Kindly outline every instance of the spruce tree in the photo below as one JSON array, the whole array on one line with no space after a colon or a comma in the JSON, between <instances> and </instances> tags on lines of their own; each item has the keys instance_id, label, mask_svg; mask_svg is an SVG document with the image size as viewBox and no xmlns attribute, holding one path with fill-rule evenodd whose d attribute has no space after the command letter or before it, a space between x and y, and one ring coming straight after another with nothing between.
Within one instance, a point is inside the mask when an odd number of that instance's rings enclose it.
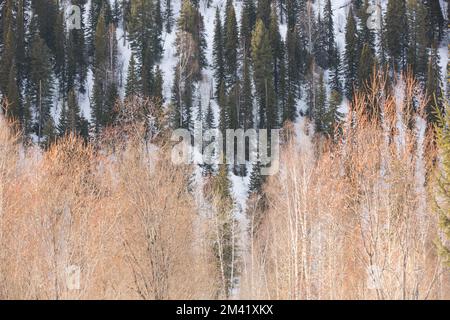
<instances>
[{"instance_id":1,"label":"spruce tree","mask_svg":"<svg viewBox=\"0 0 450 320\"><path fill-rule=\"evenodd\" d=\"M53 84L53 77L51 61L51 53L44 40L40 37L39 33L35 32L31 45L30 58L30 69L29 94L32 99L33 109L36 115L36 122L34 127L35 131L39 138L43 137L45 132L51 136L53 135L54 123L50 111L52 106Z\"/></svg>"},{"instance_id":2,"label":"spruce tree","mask_svg":"<svg viewBox=\"0 0 450 320\"><path fill-rule=\"evenodd\" d=\"M345 37L345 55L344 59L345 71L345 92L348 99L352 99L354 91L354 89L357 85L357 74L359 58L360 56L358 50L358 42L356 22L353 12L353 10L351 7L348 16Z\"/></svg>"},{"instance_id":3,"label":"spruce tree","mask_svg":"<svg viewBox=\"0 0 450 320\"><path fill-rule=\"evenodd\" d=\"M385 20L385 34L386 48L390 63L390 66L398 71L403 70L406 66L406 55L408 43L407 41L408 33L408 28L406 10L406 4L405 0L389 0L388 2Z\"/></svg>"},{"instance_id":4,"label":"spruce tree","mask_svg":"<svg viewBox=\"0 0 450 320\"><path fill-rule=\"evenodd\" d=\"M221 85L225 80L225 71L223 39L223 29L220 12L218 7L216 8L215 27L214 31L213 52L213 63L215 84L215 88L216 96L218 95L218 92Z\"/></svg>"},{"instance_id":5,"label":"spruce tree","mask_svg":"<svg viewBox=\"0 0 450 320\"><path fill-rule=\"evenodd\" d=\"M363 49L362 47L361 55L358 66L358 86L360 89L367 90L370 85L370 80L371 80L375 64L375 59L371 49L368 44L364 44Z\"/></svg>"},{"instance_id":6,"label":"spruce tree","mask_svg":"<svg viewBox=\"0 0 450 320\"><path fill-rule=\"evenodd\" d=\"M267 31L262 20L258 19L255 29L252 36L252 51L253 73L255 88L256 98L259 108L259 119L258 127L261 129L272 129L276 126L275 117L275 96L272 77L273 68L272 61L273 63L272 51Z\"/></svg>"},{"instance_id":7,"label":"spruce tree","mask_svg":"<svg viewBox=\"0 0 450 320\"><path fill-rule=\"evenodd\" d=\"M241 14L240 37L240 44L243 54L250 54L251 50L251 39L253 30L256 23L256 10L254 0L244 0L243 6Z\"/></svg>"},{"instance_id":8,"label":"spruce tree","mask_svg":"<svg viewBox=\"0 0 450 320\"><path fill-rule=\"evenodd\" d=\"M228 4L225 24L224 45L224 51L225 71L225 78L226 84L228 89L235 85L238 79L238 51L239 41L237 25L236 16L234 6L232 0L230 0Z\"/></svg>"},{"instance_id":9,"label":"spruce tree","mask_svg":"<svg viewBox=\"0 0 450 320\"><path fill-rule=\"evenodd\" d=\"M331 2L331 0L327 0L324 10L324 16L323 21L325 28L324 27L325 49L327 54L326 61L326 68L331 68L336 66L336 60L335 62L336 55L335 51L337 50L335 44L334 25L333 16L333 12Z\"/></svg>"},{"instance_id":10,"label":"spruce tree","mask_svg":"<svg viewBox=\"0 0 450 320\"><path fill-rule=\"evenodd\" d=\"M165 0L165 9L163 19L165 23L165 29L167 33L171 33L174 23L173 11L172 6L172 0Z\"/></svg>"},{"instance_id":11,"label":"spruce tree","mask_svg":"<svg viewBox=\"0 0 450 320\"><path fill-rule=\"evenodd\" d=\"M133 54L132 53L130 60L128 70L126 86L125 91L125 95L127 98L133 96L139 95L141 91L140 84L139 73L138 71L136 62Z\"/></svg>"}]
</instances>

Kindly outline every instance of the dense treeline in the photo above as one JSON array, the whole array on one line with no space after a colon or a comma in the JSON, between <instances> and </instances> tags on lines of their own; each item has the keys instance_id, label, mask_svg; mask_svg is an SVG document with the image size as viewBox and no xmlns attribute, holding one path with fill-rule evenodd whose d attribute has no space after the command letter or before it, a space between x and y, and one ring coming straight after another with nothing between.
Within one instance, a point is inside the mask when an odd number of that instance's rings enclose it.
<instances>
[{"instance_id":1,"label":"dense treeline","mask_svg":"<svg viewBox=\"0 0 450 320\"><path fill-rule=\"evenodd\" d=\"M445 19L438 0L388 1L380 29L370 29L367 24L369 18L368 7L373 3L367 0L353 1L348 4L348 15L345 30L345 48L338 48L334 26L336 5L329 0L320 2L303 0L243 0L241 14L239 18L232 0L217 8L213 43L206 44L203 18L200 12L200 1L182 0L180 16L175 22L172 1L148 0L141 1L127 0L77 0L70 2L80 7L83 18L80 29L68 29L65 9L70 1L2 0L1 6L0 43L1 71L0 87L3 98L3 112L21 123L26 134L32 134L46 142L67 132L77 132L86 138L97 135L106 127L114 123L120 88L126 87L126 97L137 95L162 99L163 75L158 67L162 54L162 38L164 33L175 29L178 63L175 72L173 90L172 109L174 126L190 127L193 120L191 116L194 105L194 83L199 80L203 69L211 64L214 70L214 95L220 107L220 124L222 128L279 128L287 120L294 120L298 115L300 98L307 103L300 111L315 122L316 131L332 136L335 124L340 118L338 108L344 96L351 100L355 90L365 90L375 67L390 70L392 79L395 72L410 70L431 97L427 115L432 122L436 121L433 111L434 99L442 109L442 87L438 48L444 34ZM116 28L124 29L124 36L131 44L133 54L127 75L122 75L120 62L117 56ZM93 88L89 95L91 102L91 123L79 111L78 96L87 91L87 76L90 69L93 75ZM63 106L58 120L51 116L58 100ZM208 45L213 47L213 60L207 62L205 50ZM286 34L279 33L281 24L286 25ZM325 92L326 83L332 92ZM205 6L211 6L213 2L207 1Z\"/></svg>"}]
</instances>

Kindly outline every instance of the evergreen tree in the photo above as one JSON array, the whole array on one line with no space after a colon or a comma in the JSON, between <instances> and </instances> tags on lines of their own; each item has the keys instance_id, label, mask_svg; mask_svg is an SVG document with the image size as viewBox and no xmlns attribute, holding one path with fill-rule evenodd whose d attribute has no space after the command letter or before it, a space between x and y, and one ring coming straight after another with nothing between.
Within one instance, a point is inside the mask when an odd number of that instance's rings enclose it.
<instances>
[{"instance_id":1,"label":"evergreen tree","mask_svg":"<svg viewBox=\"0 0 450 320\"><path fill-rule=\"evenodd\" d=\"M375 59L371 49L368 44L364 44L363 49L362 47L361 55L358 66L358 87L361 89L366 90L370 84L370 80L371 80L375 64Z\"/></svg>"},{"instance_id":2,"label":"evergreen tree","mask_svg":"<svg viewBox=\"0 0 450 320\"><path fill-rule=\"evenodd\" d=\"M225 80L225 69L223 39L223 30L219 8L217 8L216 11L213 48L213 63L215 84L216 96L218 92L221 85Z\"/></svg>"},{"instance_id":3,"label":"evergreen tree","mask_svg":"<svg viewBox=\"0 0 450 320\"><path fill-rule=\"evenodd\" d=\"M445 21L444 17L439 0L424 0L424 4L428 13L427 20L429 22L428 29L428 33L429 39L432 39L432 41L440 41L444 33L444 27Z\"/></svg>"},{"instance_id":4,"label":"evergreen tree","mask_svg":"<svg viewBox=\"0 0 450 320\"><path fill-rule=\"evenodd\" d=\"M132 46L133 52L140 64L139 66L142 89L143 96L152 96L153 92L152 88L154 79L154 65L160 58L162 54L162 50L161 31L162 27L160 15L158 8L159 2L154 3L154 0L131 0L131 13L130 20L128 24L130 41Z\"/></svg>"},{"instance_id":5,"label":"evergreen tree","mask_svg":"<svg viewBox=\"0 0 450 320\"><path fill-rule=\"evenodd\" d=\"M253 103L253 97L251 76L250 69L250 57L246 55L244 57L243 64L242 87L242 91L239 112L240 110L239 119L239 127L247 130L253 128L253 110L254 112Z\"/></svg>"},{"instance_id":6,"label":"evergreen tree","mask_svg":"<svg viewBox=\"0 0 450 320\"><path fill-rule=\"evenodd\" d=\"M253 164L253 167L250 175L249 194L260 194L262 191L262 187L264 182L264 178L261 174L261 164L259 160Z\"/></svg>"},{"instance_id":7,"label":"evergreen tree","mask_svg":"<svg viewBox=\"0 0 450 320\"><path fill-rule=\"evenodd\" d=\"M288 29L286 39L286 62L287 66L286 97L287 102L286 103L284 120L294 121L296 116L296 104L298 96L299 90L300 78L301 62L299 58L301 54L300 42L300 38L295 25L292 30Z\"/></svg>"},{"instance_id":8,"label":"evergreen tree","mask_svg":"<svg viewBox=\"0 0 450 320\"><path fill-rule=\"evenodd\" d=\"M331 89L335 91L337 93L342 97L343 90L342 86L341 73L342 73L341 60L340 53L338 49L336 49L334 55L333 62L334 60L334 66L332 67L330 79L330 83Z\"/></svg>"},{"instance_id":9,"label":"evergreen tree","mask_svg":"<svg viewBox=\"0 0 450 320\"><path fill-rule=\"evenodd\" d=\"M171 0L165 0L165 8L164 15L165 29L167 33L171 33L174 24L174 20L173 13L172 4Z\"/></svg>"},{"instance_id":10,"label":"evergreen tree","mask_svg":"<svg viewBox=\"0 0 450 320\"><path fill-rule=\"evenodd\" d=\"M265 28L268 29L270 24L271 10L271 0L257 0L257 19L261 19L263 23Z\"/></svg>"},{"instance_id":11,"label":"evergreen tree","mask_svg":"<svg viewBox=\"0 0 450 320\"><path fill-rule=\"evenodd\" d=\"M114 108L118 96L117 87L117 41L115 37L115 29L112 23L107 27L104 14L100 14L98 21L95 37L94 72L93 102L92 117L94 123L95 133L99 134L103 128L111 124L114 119Z\"/></svg>"},{"instance_id":12,"label":"evergreen tree","mask_svg":"<svg viewBox=\"0 0 450 320\"><path fill-rule=\"evenodd\" d=\"M253 71L253 75L255 87L256 98L259 108L259 119L258 127L262 129L267 129L269 130L275 127L275 106L274 99L275 95L273 87L272 73L273 71L272 58L272 50L270 46L270 42L267 31L262 20L258 19L252 38L252 51Z\"/></svg>"},{"instance_id":13,"label":"evergreen tree","mask_svg":"<svg viewBox=\"0 0 450 320\"><path fill-rule=\"evenodd\" d=\"M408 35L408 28L406 10L406 4L405 0L389 0L388 2L385 20L385 37L387 54L388 54L391 67L397 70L404 70L406 66L406 55L408 43L407 41Z\"/></svg>"},{"instance_id":14,"label":"evergreen tree","mask_svg":"<svg viewBox=\"0 0 450 320\"><path fill-rule=\"evenodd\" d=\"M127 98L133 96L139 95L141 91L140 84L139 74L137 69L137 65L133 54L132 53L130 60L128 70L126 86L125 91L125 95Z\"/></svg>"},{"instance_id":15,"label":"evergreen tree","mask_svg":"<svg viewBox=\"0 0 450 320\"><path fill-rule=\"evenodd\" d=\"M335 44L334 25L333 16L333 12L331 2L331 0L327 0L324 10L324 17L323 21L325 28L324 27L325 49L327 54L326 61L326 68L335 67L337 62L335 61L336 55L335 51L337 51Z\"/></svg>"},{"instance_id":16,"label":"evergreen tree","mask_svg":"<svg viewBox=\"0 0 450 320\"><path fill-rule=\"evenodd\" d=\"M228 89L235 85L238 79L237 70L238 72L238 60L237 60L239 41L238 33L237 24L234 6L232 0L229 0L226 17L225 26L226 31L224 35L224 51L225 71L225 80Z\"/></svg>"},{"instance_id":17,"label":"evergreen tree","mask_svg":"<svg viewBox=\"0 0 450 320\"><path fill-rule=\"evenodd\" d=\"M52 104L53 84L52 66L50 62L51 53L44 40L40 37L39 33L35 32L31 45L30 58L30 75L28 93L31 98L36 117L35 132L40 139L46 134L53 136L54 123L50 113Z\"/></svg>"},{"instance_id":18,"label":"evergreen tree","mask_svg":"<svg viewBox=\"0 0 450 320\"><path fill-rule=\"evenodd\" d=\"M251 51L251 39L253 30L256 23L256 10L254 0L244 0L243 6L241 14L240 37L240 43L243 53L248 55Z\"/></svg>"},{"instance_id":19,"label":"evergreen tree","mask_svg":"<svg viewBox=\"0 0 450 320\"><path fill-rule=\"evenodd\" d=\"M277 110L273 111L275 116L274 122L276 126L280 126L279 119L283 120L283 111L285 107L286 101L286 79L284 43L283 42L279 30L279 24L278 17L276 12L276 8L273 8L271 16L271 20L268 32L269 34L270 46L272 50L273 81L273 85L276 98L276 104Z\"/></svg>"},{"instance_id":20,"label":"evergreen tree","mask_svg":"<svg viewBox=\"0 0 450 320\"><path fill-rule=\"evenodd\" d=\"M348 99L352 99L355 86L357 86L357 76L358 64L360 55L358 53L358 42L356 22L353 12L351 7L348 16L345 37L345 55L344 59L345 71L345 91Z\"/></svg>"},{"instance_id":21,"label":"evergreen tree","mask_svg":"<svg viewBox=\"0 0 450 320\"><path fill-rule=\"evenodd\" d=\"M427 13L425 7L420 0L408 0L408 31L409 29L408 38L409 36L408 43L409 43L407 55L407 60L409 67L410 65L416 78L425 83L426 78L428 59L428 51L427 47L428 43L427 28Z\"/></svg>"}]
</instances>

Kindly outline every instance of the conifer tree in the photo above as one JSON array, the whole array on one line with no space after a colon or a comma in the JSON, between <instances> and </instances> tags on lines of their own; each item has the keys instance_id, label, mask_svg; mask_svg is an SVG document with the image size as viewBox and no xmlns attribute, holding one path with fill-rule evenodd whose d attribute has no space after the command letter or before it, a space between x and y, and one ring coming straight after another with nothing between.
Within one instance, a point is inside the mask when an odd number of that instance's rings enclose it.
<instances>
[{"instance_id":1,"label":"conifer tree","mask_svg":"<svg viewBox=\"0 0 450 320\"><path fill-rule=\"evenodd\" d=\"M345 37L345 56L344 60L345 70L345 92L348 99L352 99L355 86L357 86L357 74L359 58L360 56L358 52L358 42L356 22L353 12L353 10L351 7L348 16Z\"/></svg>"},{"instance_id":2,"label":"conifer tree","mask_svg":"<svg viewBox=\"0 0 450 320\"><path fill-rule=\"evenodd\" d=\"M28 93L32 99L33 106L36 116L35 121L36 119L34 130L40 139L44 136L45 132L50 135L53 135L54 123L52 118L50 112L52 106L53 82L52 66L50 62L51 53L44 40L40 36L38 32L35 32L31 45L30 58L30 77Z\"/></svg>"},{"instance_id":3,"label":"conifer tree","mask_svg":"<svg viewBox=\"0 0 450 320\"><path fill-rule=\"evenodd\" d=\"M239 127L247 130L253 128L253 113L254 115L253 98L252 85L250 67L250 58L248 55L244 55L243 63L242 88L242 92L239 111L240 111L239 120Z\"/></svg>"},{"instance_id":4,"label":"conifer tree","mask_svg":"<svg viewBox=\"0 0 450 320\"><path fill-rule=\"evenodd\" d=\"M172 6L172 1L170 0L165 0L165 8L164 15L165 29L167 33L171 33L174 23L173 11Z\"/></svg>"},{"instance_id":5,"label":"conifer tree","mask_svg":"<svg viewBox=\"0 0 450 320\"><path fill-rule=\"evenodd\" d=\"M240 44L243 54L250 54L251 50L251 39L253 30L256 23L256 10L254 0L244 0L243 6L241 14L240 37Z\"/></svg>"},{"instance_id":6,"label":"conifer tree","mask_svg":"<svg viewBox=\"0 0 450 320\"><path fill-rule=\"evenodd\" d=\"M300 42L300 38L295 25L292 30L288 29L286 39L286 62L287 68L286 91L286 103L284 120L294 121L296 116L296 103L298 96L300 80L301 60L300 62L299 58L301 54Z\"/></svg>"},{"instance_id":7,"label":"conifer tree","mask_svg":"<svg viewBox=\"0 0 450 320\"><path fill-rule=\"evenodd\" d=\"M406 55L408 43L407 41L408 33L408 28L406 10L406 4L405 0L389 0L388 2L385 20L385 32L386 50L389 57L390 66L398 71L403 70L406 66Z\"/></svg>"},{"instance_id":8,"label":"conifer tree","mask_svg":"<svg viewBox=\"0 0 450 320\"><path fill-rule=\"evenodd\" d=\"M257 19L261 19L263 23L265 28L268 29L270 24L271 10L271 0L257 0Z\"/></svg>"},{"instance_id":9,"label":"conifer tree","mask_svg":"<svg viewBox=\"0 0 450 320\"><path fill-rule=\"evenodd\" d=\"M225 71L224 52L223 43L224 45L223 33L223 29L220 12L218 7L216 8L215 27L214 31L213 54L213 63L216 95L217 97L219 89L221 85L225 80Z\"/></svg>"},{"instance_id":10,"label":"conifer tree","mask_svg":"<svg viewBox=\"0 0 450 320\"><path fill-rule=\"evenodd\" d=\"M284 44L279 31L279 23L278 18L275 6L272 11L270 24L268 32L269 34L270 46L272 50L273 82L274 91L276 96L276 106L277 108L274 113L276 118L275 121L276 126L280 126L279 119L282 119L286 101L286 84L285 55Z\"/></svg>"},{"instance_id":11,"label":"conifer tree","mask_svg":"<svg viewBox=\"0 0 450 320\"><path fill-rule=\"evenodd\" d=\"M225 71L225 79L228 90L237 83L238 77L237 73L238 69L238 52L239 40L236 17L234 6L232 0L230 0L226 9L227 11L225 24L224 43L224 51Z\"/></svg>"},{"instance_id":12,"label":"conifer tree","mask_svg":"<svg viewBox=\"0 0 450 320\"><path fill-rule=\"evenodd\" d=\"M132 53L130 60L128 70L126 86L125 91L125 95L127 98L133 96L139 95L141 92L139 74L137 69L137 65L133 54Z\"/></svg>"},{"instance_id":13,"label":"conifer tree","mask_svg":"<svg viewBox=\"0 0 450 320\"><path fill-rule=\"evenodd\" d=\"M427 34L427 14L426 9L422 2L418 0L409 0L407 10L408 8L408 43L409 43L407 55L407 63L411 67L414 74L417 79L424 83L426 78L428 59L428 51L427 47L429 40Z\"/></svg>"},{"instance_id":14,"label":"conifer tree","mask_svg":"<svg viewBox=\"0 0 450 320\"><path fill-rule=\"evenodd\" d=\"M259 108L259 119L258 127L269 130L275 127L275 106L272 74L273 70L272 59L272 50L270 46L270 42L267 31L262 20L258 19L255 29L252 36L252 51L253 73L255 88L256 98Z\"/></svg>"},{"instance_id":15,"label":"conifer tree","mask_svg":"<svg viewBox=\"0 0 450 320\"><path fill-rule=\"evenodd\" d=\"M375 59L371 49L368 44L364 44L363 49L362 47L361 55L358 66L358 87L361 89L366 90L370 85L368 82L371 80L375 64Z\"/></svg>"},{"instance_id":16,"label":"conifer tree","mask_svg":"<svg viewBox=\"0 0 450 320\"><path fill-rule=\"evenodd\" d=\"M336 55L335 51L337 50L335 46L334 24L333 17L333 11L331 3L331 0L327 0L324 10L324 16L323 21L325 28L324 27L325 49L327 54L326 63L326 68L330 68L335 67L336 61L335 62Z\"/></svg>"}]
</instances>

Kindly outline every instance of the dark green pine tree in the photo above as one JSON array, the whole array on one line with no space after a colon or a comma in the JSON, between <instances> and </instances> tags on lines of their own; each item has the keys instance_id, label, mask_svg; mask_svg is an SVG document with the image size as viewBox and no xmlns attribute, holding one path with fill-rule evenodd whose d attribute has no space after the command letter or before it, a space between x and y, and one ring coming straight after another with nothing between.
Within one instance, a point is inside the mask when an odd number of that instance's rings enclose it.
<instances>
[{"instance_id":1,"label":"dark green pine tree","mask_svg":"<svg viewBox=\"0 0 450 320\"><path fill-rule=\"evenodd\" d=\"M165 8L163 18L166 32L169 33L171 33L173 28L174 22L173 12L172 5L172 0L165 0Z\"/></svg>"},{"instance_id":2,"label":"dark green pine tree","mask_svg":"<svg viewBox=\"0 0 450 320\"><path fill-rule=\"evenodd\" d=\"M189 51L193 51L191 56L195 57L194 62L198 67L196 73L195 78L199 80L201 73L202 69L207 66L207 62L205 52L207 46L206 42L203 18L198 9L192 4L190 0L183 0L181 9L180 16L177 23L178 24L177 45L178 47L182 39L180 39L182 32L187 33L194 43L194 47Z\"/></svg>"},{"instance_id":3,"label":"dark green pine tree","mask_svg":"<svg viewBox=\"0 0 450 320\"><path fill-rule=\"evenodd\" d=\"M300 36L295 25L293 28L287 30L286 43L286 67L287 71L286 88L286 103L284 119L285 120L295 121L297 111L296 108L297 99L299 95L300 73L301 67L300 54L301 56L300 40Z\"/></svg>"},{"instance_id":4,"label":"dark green pine tree","mask_svg":"<svg viewBox=\"0 0 450 320\"><path fill-rule=\"evenodd\" d=\"M426 107L426 112L429 123L437 123L438 119L438 112L443 113L444 111L444 107L442 85L440 65L440 58L438 50L436 44L434 44L431 50L431 53L429 59L427 71L426 92L428 96L429 101Z\"/></svg>"},{"instance_id":5,"label":"dark green pine tree","mask_svg":"<svg viewBox=\"0 0 450 320\"><path fill-rule=\"evenodd\" d=\"M112 23L108 26L106 25L105 16L100 14L98 21L95 37L94 73L93 99L92 118L94 123L95 133L99 134L103 128L113 123L115 117L114 113L114 109L118 95L117 86L117 41L115 37L115 29Z\"/></svg>"},{"instance_id":6,"label":"dark green pine tree","mask_svg":"<svg viewBox=\"0 0 450 320\"><path fill-rule=\"evenodd\" d=\"M54 27L55 31L55 73L59 80L60 84L59 88L61 92L65 92L65 82L64 84L65 78L65 55L66 57L65 51L66 47L65 38L64 21L65 23L65 14L63 8L58 12Z\"/></svg>"},{"instance_id":7,"label":"dark green pine tree","mask_svg":"<svg viewBox=\"0 0 450 320\"><path fill-rule=\"evenodd\" d=\"M257 0L257 19L261 19L264 24L264 28L268 29L270 24L271 10L271 0Z\"/></svg>"},{"instance_id":8,"label":"dark green pine tree","mask_svg":"<svg viewBox=\"0 0 450 320\"><path fill-rule=\"evenodd\" d=\"M240 37L240 44L243 54L249 55L251 51L251 39L253 30L256 23L256 10L254 0L244 0L243 7L241 13Z\"/></svg>"},{"instance_id":9,"label":"dark green pine tree","mask_svg":"<svg viewBox=\"0 0 450 320\"><path fill-rule=\"evenodd\" d=\"M330 132L330 120L327 113L328 106L327 105L327 98L326 89L324 81L323 72L320 72L319 83L315 88L315 92L314 99L315 97L315 102L311 111L311 116L314 121L315 125L315 131L318 133L326 134Z\"/></svg>"},{"instance_id":10,"label":"dark green pine tree","mask_svg":"<svg viewBox=\"0 0 450 320\"><path fill-rule=\"evenodd\" d=\"M65 69L66 77L65 81L67 92L74 88L78 89L79 92L86 93L85 84L87 76L88 63L87 44L85 36L86 29L82 18L81 23L81 28L69 30L66 39L66 51L65 49L66 57L66 65ZM84 14L85 8L85 0L73 0L72 3L80 7L82 16Z\"/></svg>"},{"instance_id":11,"label":"dark green pine tree","mask_svg":"<svg viewBox=\"0 0 450 320\"><path fill-rule=\"evenodd\" d=\"M3 25L3 46L1 51L0 62L0 87L1 91L5 92L7 88L9 82L9 78L11 67L15 62L16 46L15 26L13 13L14 7L14 3L12 0L8 0L5 5L3 12L5 21Z\"/></svg>"},{"instance_id":12,"label":"dark green pine tree","mask_svg":"<svg viewBox=\"0 0 450 320\"><path fill-rule=\"evenodd\" d=\"M343 91L342 84L342 74L341 57L340 53L338 49L336 49L334 55L333 62L334 60L334 66L332 66L330 78L330 83L331 89L338 93L341 98L342 98Z\"/></svg>"},{"instance_id":13,"label":"dark green pine tree","mask_svg":"<svg viewBox=\"0 0 450 320\"><path fill-rule=\"evenodd\" d=\"M264 182L264 178L261 174L261 164L259 160L253 164L253 167L250 175L249 192L250 195L255 194L260 194L262 191L263 184Z\"/></svg>"},{"instance_id":14,"label":"dark green pine tree","mask_svg":"<svg viewBox=\"0 0 450 320\"><path fill-rule=\"evenodd\" d=\"M320 13L319 13L314 36L314 51L315 63L323 69L328 69L328 59L327 42L328 40L326 36L327 32L326 33L327 28L326 24L322 20Z\"/></svg>"},{"instance_id":15,"label":"dark green pine tree","mask_svg":"<svg viewBox=\"0 0 450 320\"><path fill-rule=\"evenodd\" d=\"M326 68L332 68L336 66L336 60L335 62L337 48L336 50L334 28L333 11L331 3L331 0L327 0L324 10L324 14L323 23L325 27L324 30L325 36L325 49L327 54L326 57Z\"/></svg>"},{"instance_id":16,"label":"dark green pine tree","mask_svg":"<svg viewBox=\"0 0 450 320\"><path fill-rule=\"evenodd\" d=\"M69 134L77 135L81 134L82 128L83 125L79 106L77 102L77 98L74 89L69 91L67 101L67 107L65 103L61 112L60 119L58 127L58 131L60 136L64 136L65 134Z\"/></svg>"},{"instance_id":17,"label":"dark green pine tree","mask_svg":"<svg viewBox=\"0 0 450 320\"><path fill-rule=\"evenodd\" d=\"M273 76L272 78L273 67L272 63L273 59L268 32L266 29L262 20L258 19L252 38L252 51L253 73L255 88L256 99L258 103L259 110L258 123L258 128L269 130L275 128L276 123L275 106L275 95L273 85Z\"/></svg>"},{"instance_id":18,"label":"dark green pine tree","mask_svg":"<svg viewBox=\"0 0 450 320\"><path fill-rule=\"evenodd\" d=\"M153 0L131 0L131 13L130 20L128 24L129 34L133 51L138 61L140 62L139 69L141 71L142 93L145 96L152 96L153 92L152 88L154 79L154 65L160 59L162 52L161 29L162 25L157 23L157 17L160 13Z\"/></svg>"},{"instance_id":19,"label":"dark green pine tree","mask_svg":"<svg viewBox=\"0 0 450 320\"><path fill-rule=\"evenodd\" d=\"M32 100L32 106L36 116L34 130L38 136L39 140L47 134L46 141L50 141L54 135L54 122L50 112L52 106L53 84L53 78L51 60L51 53L45 42L40 36L38 32L34 32L30 53L30 75L28 93ZM35 25L33 21L31 25Z\"/></svg>"},{"instance_id":20,"label":"dark green pine tree","mask_svg":"<svg viewBox=\"0 0 450 320\"><path fill-rule=\"evenodd\" d=\"M136 96L140 94L141 92L139 73L135 59L133 54L132 53L130 60L128 68L127 80L126 85L125 91L125 95L127 98L132 96Z\"/></svg>"},{"instance_id":21,"label":"dark green pine tree","mask_svg":"<svg viewBox=\"0 0 450 320\"><path fill-rule=\"evenodd\" d=\"M362 49L360 58L358 66L358 85L359 89L366 91L370 88L370 81L372 77L375 65L376 65L376 60L372 51L368 44L364 44Z\"/></svg>"},{"instance_id":22,"label":"dark green pine tree","mask_svg":"<svg viewBox=\"0 0 450 320\"><path fill-rule=\"evenodd\" d=\"M224 28L224 51L225 71L225 80L227 88L228 89L232 88L236 83L238 79L238 54L239 40L237 24L235 11L233 2L230 0L227 3L227 9L226 18Z\"/></svg>"},{"instance_id":23,"label":"dark green pine tree","mask_svg":"<svg viewBox=\"0 0 450 320\"><path fill-rule=\"evenodd\" d=\"M293 29L297 23L298 16L299 4L298 0L286 0L286 18L288 30L293 30Z\"/></svg>"},{"instance_id":24,"label":"dark green pine tree","mask_svg":"<svg viewBox=\"0 0 450 320\"><path fill-rule=\"evenodd\" d=\"M444 17L439 0L424 0L424 4L426 7L428 14L427 21L429 22L428 33L429 39L432 39L432 41L440 41L444 33L445 21ZM447 19L448 21L448 16Z\"/></svg>"},{"instance_id":25,"label":"dark green pine tree","mask_svg":"<svg viewBox=\"0 0 450 320\"><path fill-rule=\"evenodd\" d=\"M405 69L408 43L408 27L406 9L406 4L405 0L389 0L388 2L385 20L385 32L386 50L391 68L393 68L398 71Z\"/></svg>"},{"instance_id":26,"label":"dark green pine tree","mask_svg":"<svg viewBox=\"0 0 450 320\"><path fill-rule=\"evenodd\" d=\"M421 0L410 0L408 3L408 23L409 37L408 41L409 43L407 57L407 62L409 66L411 66L413 72L416 78L423 83L425 83L427 74L428 54L428 50L427 46L429 41L427 33L427 27L428 25L426 9Z\"/></svg>"},{"instance_id":27,"label":"dark green pine tree","mask_svg":"<svg viewBox=\"0 0 450 320\"><path fill-rule=\"evenodd\" d=\"M286 80L285 57L285 47L279 31L279 23L275 6L272 11L270 24L268 32L269 34L270 46L272 50L273 81L273 85L276 99L276 109L274 112L276 119L273 120L276 127L280 127L285 119L283 117L286 104Z\"/></svg>"},{"instance_id":28,"label":"dark green pine tree","mask_svg":"<svg viewBox=\"0 0 450 320\"><path fill-rule=\"evenodd\" d=\"M223 29L219 7L216 8L215 27L214 31L213 52L213 62L215 85L215 93L217 97L221 85L225 80L225 73L224 52Z\"/></svg>"},{"instance_id":29,"label":"dark green pine tree","mask_svg":"<svg viewBox=\"0 0 450 320\"><path fill-rule=\"evenodd\" d=\"M29 11L28 2L23 0L19 0L18 3L16 25L17 23L16 34L16 60L18 76L18 81L21 87L24 82L26 74L26 63L27 65L26 56L26 27L27 18L25 12Z\"/></svg>"},{"instance_id":30,"label":"dark green pine tree","mask_svg":"<svg viewBox=\"0 0 450 320\"><path fill-rule=\"evenodd\" d=\"M252 84L250 68L250 58L248 55L244 55L243 61L242 82L242 88L239 112L239 127L246 130L254 127L254 120L253 122L254 110Z\"/></svg>"},{"instance_id":31,"label":"dark green pine tree","mask_svg":"<svg viewBox=\"0 0 450 320\"><path fill-rule=\"evenodd\" d=\"M358 42L356 22L353 12L353 10L351 7L347 19L346 31L345 36L345 54L344 61L345 71L344 69L345 77L345 92L348 99L353 99L354 88L357 87L357 76L358 64L360 55L358 51Z\"/></svg>"},{"instance_id":32,"label":"dark green pine tree","mask_svg":"<svg viewBox=\"0 0 450 320\"><path fill-rule=\"evenodd\" d=\"M96 29L100 15L103 15L103 19L105 20L106 26L113 22L112 12L109 0L92 0L89 11L88 28L87 36L88 50L89 56L92 57L94 53L95 47L95 39Z\"/></svg>"}]
</instances>

